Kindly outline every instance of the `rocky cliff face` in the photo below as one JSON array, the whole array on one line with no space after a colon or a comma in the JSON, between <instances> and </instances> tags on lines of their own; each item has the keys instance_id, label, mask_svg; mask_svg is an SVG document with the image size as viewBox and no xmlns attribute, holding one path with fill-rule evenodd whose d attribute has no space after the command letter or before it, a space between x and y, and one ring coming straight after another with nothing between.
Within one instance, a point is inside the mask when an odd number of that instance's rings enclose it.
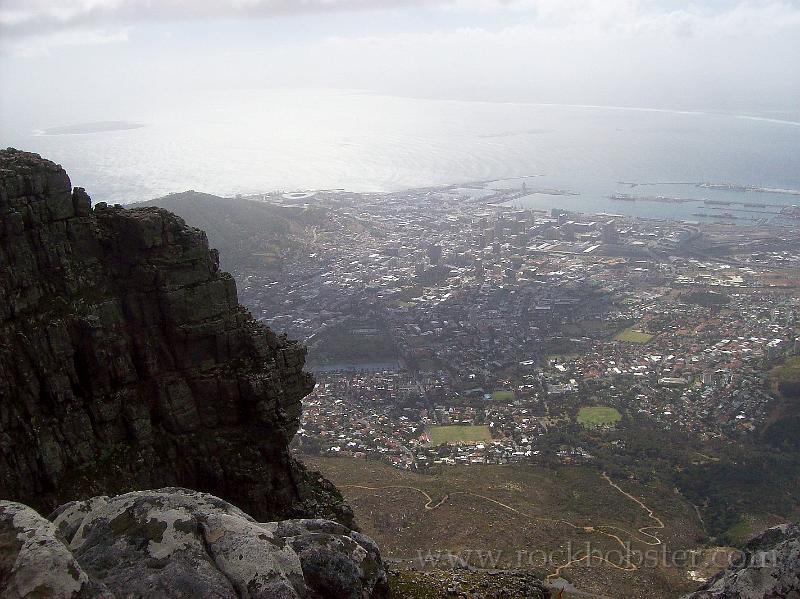
<instances>
[{"instance_id":1,"label":"rocky cliff face","mask_svg":"<svg viewBox=\"0 0 800 599\"><path fill-rule=\"evenodd\" d=\"M102 496L62 506L47 520L23 504L0 501L0 596L6 599L39 598L47 599L212 597L220 599L318 599L332 597L340 599L379 599L387 593L387 578L376 545L367 537L329 520L290 520L261 524L230 504L214 496L174 487L152 491L134 492L114 497Z\"/></svg>"},{"instance_id":2,"label":"rocky cliff face","mask_svg":"<svg viewBox=\"0 0 800 599\"><path fill-rule=\"evenodd\" d=\"M169 485L195 488L227 499L262 521L287 516L326 516L348 523L352 516L334 487L292 460L286 447L299 426L302 397L312 389L313 378L303 371L305 348L258 324L238 303L234 279L219 270L217 252L209 249L205 234L163 209L151 208L128 210L99 203L93 208L83 189L73 189L64 169L34 154L0 150L0 497L25 502L46 513L67 500Z\"/></svg>"},{"instance_id":3,"label":"rocky cliff face","mask_svg":"<svg viewBox=\"0 0 800 599\"><path fill-rule=\"evenodd\" d=\"M684 597L684 599L800 599L800 524L786 524L768 529L755 537L746 545L743 558L711 579L698 591Z\"/></svg>"}]
</instances>

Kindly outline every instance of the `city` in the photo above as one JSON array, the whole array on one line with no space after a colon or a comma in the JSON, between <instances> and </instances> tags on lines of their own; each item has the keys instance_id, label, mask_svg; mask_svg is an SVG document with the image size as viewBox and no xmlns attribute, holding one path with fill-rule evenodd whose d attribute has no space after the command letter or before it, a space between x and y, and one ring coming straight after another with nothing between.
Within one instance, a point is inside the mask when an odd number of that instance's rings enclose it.
<instances>
[{"instance_id":1,"label":"city","mask_svg":"<svg viewBox=\"0 0 800 599\"><path fill-rule=\"evenodd\" d=\"M422 469L435 464L508 463L556 458L565 463L593 460L585 447L546 444L547 433L576 422L599 429L615 428L620 419L646 419L665 429L687 433L698 440L733 439L750 434L765 421L775 403L766 375L771 365L799 353L797 314L800 309L796 273L800 265L800 250L790 222L743 227L624 217L524 210L513 207L524 188L489 190L487 183L382 195L335 192L276 194L257 198L291 211L325 210L325 223L293 233L294 250L286 253L282 268L235 270L243 302L270 327L307 342L318 385L306 399L303 424L295 443L303 452L376 458L406 469ZM592 420L593 409L606 409L606 419ZM282 290L277 304L273 288Z\"/></svg>"}]
</instances>

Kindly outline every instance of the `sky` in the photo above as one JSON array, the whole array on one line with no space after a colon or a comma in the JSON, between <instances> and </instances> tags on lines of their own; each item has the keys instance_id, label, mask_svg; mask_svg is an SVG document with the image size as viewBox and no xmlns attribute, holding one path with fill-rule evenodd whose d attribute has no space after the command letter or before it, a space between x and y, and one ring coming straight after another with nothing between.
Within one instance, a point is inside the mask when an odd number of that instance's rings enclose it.
<instances>
[{"instance_id":1,"label":"sky","mask_svg":"<svg viewBox=\"0 0 800 599\"><path fill-rule=\"evenodd\" d=\"M157 102L161 98L204 90L246 89L335 88L414 97L500 102L554 103L729 111L796 117L800 110L800 0L713 0L705 2L649 0L0 0L0 124L25 111L38 112L79 105L88 114L96 107Z\"/></svg>"}]
</instances>

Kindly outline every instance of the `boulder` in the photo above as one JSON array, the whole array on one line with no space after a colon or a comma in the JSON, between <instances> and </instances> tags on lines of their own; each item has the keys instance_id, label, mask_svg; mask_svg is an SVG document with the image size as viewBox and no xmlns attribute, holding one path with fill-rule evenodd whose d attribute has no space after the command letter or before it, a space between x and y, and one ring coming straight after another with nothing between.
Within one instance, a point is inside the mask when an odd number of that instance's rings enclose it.
<instances>
[{"instance_id":1,"label":"boulder","mask_svg":"<svg viewBox=\"0 0 800 599\"><path fill-rule=\"evenodd\" d=\"M25 505L0 501L0 598L79 599L210 597L222 599L323 599L327 598L382 599L388 595L387 575L373 540L336 522L314 518L261 523L229 503L209 494L181 488L165 488L71 502L56 509L47 520Z\"/></svg>"},{"instance_id":2,"label":"boulder","mask_svg":"<svg viewBox=\"0 0 800 599\"><path fill-rule=\"evenodd\" d=\"M713 577L699 590L682 599L800 599L800 524L785 524L768 529L752 539L745 548L743 558Z\"/></svg>"},{"instance_id":3,"label":"boulder","mask_svg":"<svg viewBox=\"0 0 800 599\"><path fill-rule=\"evenodd\" d=\"M14 502L0 501L0 597L7 599L19 599L33 597L60 599L87 599L91 597L110 597L105 588L93 582L82 568L57 530L55 525L27 506Z\"/></svg>"}]
</instances>

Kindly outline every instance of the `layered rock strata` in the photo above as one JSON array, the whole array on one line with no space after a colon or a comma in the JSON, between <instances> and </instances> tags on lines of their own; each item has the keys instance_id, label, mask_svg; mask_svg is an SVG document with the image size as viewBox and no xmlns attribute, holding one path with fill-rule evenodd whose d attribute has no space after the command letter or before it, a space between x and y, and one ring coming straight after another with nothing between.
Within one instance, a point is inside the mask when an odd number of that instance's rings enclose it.
<instances>
[{"instance_id":1,"label":"layered rock strata","mask_svg":"<svg viewBox=\"0 0 800 599\"><path fill-rule=\"evenodd\" d=\"M0 151L0 497L26 503L45 513L68 500L164 486L191 487L227 499L262 521L285 517L323 516L351 524L352 515L334 486L291 459L287 447L299 425L302 398L313 388L313 378L303 370L306 348L257 323L238 302L234 279L219 269L217 252L208 248L206 235L160 208L125 209L100 203L93 208L85 190L73 187L63 168L34 154L11 150Z\"/></svg>"}]
</instances>

